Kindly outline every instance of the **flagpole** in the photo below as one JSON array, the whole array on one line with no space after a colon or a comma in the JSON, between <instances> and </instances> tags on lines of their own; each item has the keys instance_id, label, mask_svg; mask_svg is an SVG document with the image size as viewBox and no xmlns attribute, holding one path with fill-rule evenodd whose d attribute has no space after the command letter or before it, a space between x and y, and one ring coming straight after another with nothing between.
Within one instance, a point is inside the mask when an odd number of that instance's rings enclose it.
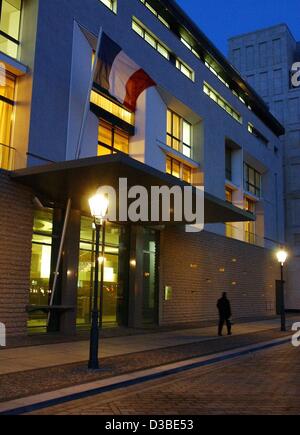
<instances>
[{"instance_id":1,"label":"flagpole","mask_svg":"<svg viewBox=\"0 0 300 435\"><path fill-rule=\"evenodd\" d=\"M100 47L102 37L103 33L103 29L101 25L99 32L97 43L97 44L93 66L89 84L88 91L85 103L84 111L80 129L77 147L76 150L75 158L77 161L80 157L81 153L81 149L85 131L87 119L90 107L90 96L92 89L94 81L94 78L98 61L98 55Z\"/></svg>"}]
</instances>

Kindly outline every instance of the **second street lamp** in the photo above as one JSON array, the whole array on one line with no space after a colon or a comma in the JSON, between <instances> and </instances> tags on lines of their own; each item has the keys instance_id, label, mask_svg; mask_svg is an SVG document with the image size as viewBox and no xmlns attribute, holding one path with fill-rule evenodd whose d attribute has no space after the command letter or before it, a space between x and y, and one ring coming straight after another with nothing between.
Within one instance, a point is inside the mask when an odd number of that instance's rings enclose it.
<instances>
[{"instance_id":1,"label":"second street lamp","mask_svg":"<svg viewBox=\"0 0 300 435\"><path fill-rule=\"evenodd\" d=\"M95 254L95 265L94 290L91 331L90 338L90 352L88 368L92 370L99 370L99 359L98 355L99 345L99 311L98 307L99 285L99 263L101 257L101 270L100 295L100 325L102 325L103 301L104 274L105 240L106 219L109 205L109 201L104 195L97 194L89 200L91 214L94 219L96 237ZM100 233L102 227L102 243L101 256L100 258Z\"/></svg>"},{"instance_id":2,"label":"second street lamp","mask_svg":"<svg viewBox=\"0 0 300 435\"><path fill-rule=\"evenodd\" d=\"M285 304L285 300L284 283L285 285L284 278L284 264L285 264L288 257L288 253L284 250L282 249L277 252L277 259L280 264L281 272L281 330L282 332L286 332L286 321Z\"/></svg>"}]
</instances>

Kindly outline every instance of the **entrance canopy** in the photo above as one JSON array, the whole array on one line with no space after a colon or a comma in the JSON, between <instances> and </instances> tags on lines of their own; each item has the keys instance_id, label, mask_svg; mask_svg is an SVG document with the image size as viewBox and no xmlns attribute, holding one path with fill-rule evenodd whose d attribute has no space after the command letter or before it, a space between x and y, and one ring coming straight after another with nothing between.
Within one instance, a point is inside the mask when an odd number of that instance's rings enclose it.
<instances>
[{"instance_id":1,"label":"entrance canopy","mask_svg":"<svg viewBox=\"0 0 300 435\"><path fill-rule=\"evenodd\" d=\"M127 178L129 188L136 185L145 187L150 192L152 186L179 186L183 188L187 184L171 176L146 165L122 153L118 154L57 163L15 171L11 174L12 179L32 188L36 195L43 201L54 204L64 206L69 197L72 201L72 208L89 213L88 199L95 194L100 186L108 185L114 187L118 192L119 178ZM254 215L232 205L205 192L205 223L217 223L251 221L255 220Z\"/></svg>"}]
</instances>

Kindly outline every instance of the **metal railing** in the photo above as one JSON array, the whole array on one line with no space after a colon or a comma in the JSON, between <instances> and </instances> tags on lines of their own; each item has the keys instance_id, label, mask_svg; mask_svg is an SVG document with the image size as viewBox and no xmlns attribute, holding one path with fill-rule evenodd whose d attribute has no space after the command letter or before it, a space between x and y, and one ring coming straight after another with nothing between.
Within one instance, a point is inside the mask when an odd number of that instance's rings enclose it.
<instances>
[{"instance_id":1,"label":"metal railing","mask_svg":"<svg viewBox=\"0 0 300 435\"><path fill-rule=\"evenodd\" d=\"M0 143L0 169L9 170L14 170L15 152L16 152L15 148L9 146L4 144Z\"/></svg>"}]
</instances>

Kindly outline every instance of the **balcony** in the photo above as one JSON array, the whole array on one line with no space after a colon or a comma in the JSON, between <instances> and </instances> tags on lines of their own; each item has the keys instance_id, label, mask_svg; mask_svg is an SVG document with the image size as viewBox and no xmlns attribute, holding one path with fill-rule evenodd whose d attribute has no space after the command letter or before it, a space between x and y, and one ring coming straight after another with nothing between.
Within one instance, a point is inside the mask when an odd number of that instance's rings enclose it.
<instances>
[{"instance_id":1,"label":"balcony","mask_svg":"<svg viewBox=\"0 0 300 435\"><path fill-rule=\"evenodd\" d=\"M13 170L14 168L15 154L15 149L9 146L0 143L0 169L9 170Z\"/></svg>"}]
</instances>

